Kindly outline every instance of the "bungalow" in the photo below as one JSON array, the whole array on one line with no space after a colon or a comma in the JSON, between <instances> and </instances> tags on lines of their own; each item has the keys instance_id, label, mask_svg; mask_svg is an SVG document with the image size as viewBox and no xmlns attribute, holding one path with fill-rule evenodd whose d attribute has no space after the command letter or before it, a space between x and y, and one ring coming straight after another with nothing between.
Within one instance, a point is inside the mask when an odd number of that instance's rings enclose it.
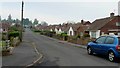
<instances>
[{"instance_id":1,"label":"bungalow","mask_svg":"<svg viewBox=\"0 0 120 68\"><path fill-rule=\"evenodd\" d=\"M81 20L81 23L79 23L73 24L68 27L68 32L66 33L70 36L74 36L77 35L84 36L82 35L86 32L84 31L92 24L88 21L85 21Z\"/></svg>"},{"instance_id":2,"label":"bungalow","mask_svg":"<svg viewBox=\"0 0 120 68\"><path fill-rule=\"evenodd\" d=\"M55 28L56 35L57 34L65 33L65 30L67 26L63 25L57 25Z\"/></svg>"},{"instance_id":3,"label":"bungalow","mask_svg":"<svg viewBox=\"0 0 120 68\"><path fill-rule=\"evenodd\" d=\"M114 34L118 34L116 35L120 34L120 16L119 15L115 16L114 17L114 13L110 13L110 17L103 18L99 19L96 19L92 24L87 31L89 31L89 34L91 38L98 38L99 36L107 34L107 35Z\"/></svg>"},{"instance_id":4,"label":"bungalow","mask_svg":"<svg viewBox=\"0 0 120 68\"><path fill-rule=\"evenodd\" d=\"M74 24L69 26L68 29L68 33L67 31L68 36L73 36L77 35L77 28L79 27L80 23L78 24Z\"/></svg>"}]
</instances>

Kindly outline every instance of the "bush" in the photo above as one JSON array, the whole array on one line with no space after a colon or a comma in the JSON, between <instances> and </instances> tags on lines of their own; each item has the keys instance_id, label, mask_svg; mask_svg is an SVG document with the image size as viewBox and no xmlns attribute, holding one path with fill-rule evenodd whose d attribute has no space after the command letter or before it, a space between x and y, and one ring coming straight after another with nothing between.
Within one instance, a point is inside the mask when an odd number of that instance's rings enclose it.
<instances>
[{"instance_id":1,"label":"bush","mask_svg":"<svg viewBox=\"0 0 120 68\"><path fill-rule=\"evenodd\" d=\"M0 46L6 46L6 42L4 41L0 41Z\"/></svg>"},{"instance_id":2,"label":"bush","mask_svg":"<svg viewBox=\"0 0 120 68\"><path fill-rule=\"evenodd\" d=\"M43 31L37 30L32 30L35 32L41 32Z\"/></svg>"},{"instance_id":3,"label":"bush","mask_svg":"<svg viewBox=\"0 0 120 68\"><path fill-rule=\"evenodd\" d=\"M84 38L89 37L91 36L88 34L84 34Z\"/></svg>"},{"instance_id":4,"label":"bush","mask_svg":"<svg viewBox=\"0 0 120 68\"><path fill-rule=\"evenodd\" d=\"M9 39L12 37L19 37L20 33L21 32L15 31L11 32L9 32L8 35Z\"/></svg>"},{"instance_id":5,"label":"bush","mask_svg":"<svg viewBox=\"0 0 120 68\"><path fill-rule=\"evenodd\" d=\"M56 33L52 31L41 31L40 33L41 35L45 35L51 37Z\"/></svg>"},{"instance_id":6,"label":"bush","mask_svg":"<svg viewBox=\"0 0 120 68\"><path fill-rule=\"evenodd\" d=\"M68 36L67 33L61 33L62 38L63 37Z\"/></svg>"},{"instance_id":7,"label":"bush","mask_svg":"<svg viewBox=\"0 0 120 68\"><path fill-rule=\"evenodd\" d=\"M2 35L2 40L6 40L7 39L6 35Z\"/></svg>"}]
</instances>

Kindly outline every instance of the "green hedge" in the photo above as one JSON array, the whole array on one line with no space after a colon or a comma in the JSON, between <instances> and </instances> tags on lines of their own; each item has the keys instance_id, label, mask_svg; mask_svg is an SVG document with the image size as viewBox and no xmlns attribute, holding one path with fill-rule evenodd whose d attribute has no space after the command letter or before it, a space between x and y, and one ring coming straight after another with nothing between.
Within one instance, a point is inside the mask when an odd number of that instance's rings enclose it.
<instances>
[{"instance_id":1,"label":"green hedge","mask_svg":"<svg viewBox=\"0 0 120 68\"><path fill-rule=\"evenodd\" d=\"M51 37L56 33L52 31L41 31L40 33L41 35L45 35Z\"/></svg>"},{"instance_id":2,"label":"green hedge","mask_svg":"<svg viewBox=\"0 0 120 68\"><path fill-rule=\"evenodd\" d=\"M41 32L43 31L37 30L32 30L35 32Z\"/></svg>"},{"instance_id":3,"label":"green hedge","mask_svg":"<svg viewBox=\"0 0 120 68\"><path fill-rule=\"evenodd\" d=\"M89 37L91 36L88 34L84 34L84 38Z\"/></svg>"},{"instance_id":4,"label":"green hedge","mask_svg":"<svg viewBox=\"0 0 120 68\"><path fill-rule=\"evenodd\" d=\"M10 37L19 37L20 33L19 31L12 31L14 32L10 32L9 31L8 36L10 40Z\"/></svg>"},{"instance_id":5,"label":"green hedge","mask_svg":"<svg viewBox=\"0 0 120 68\"><path fill-rule=\"evenodd\" d=\"M61 33L62 38L63 37L68 36L67 33Z\"/></svg>"}]
</instances>

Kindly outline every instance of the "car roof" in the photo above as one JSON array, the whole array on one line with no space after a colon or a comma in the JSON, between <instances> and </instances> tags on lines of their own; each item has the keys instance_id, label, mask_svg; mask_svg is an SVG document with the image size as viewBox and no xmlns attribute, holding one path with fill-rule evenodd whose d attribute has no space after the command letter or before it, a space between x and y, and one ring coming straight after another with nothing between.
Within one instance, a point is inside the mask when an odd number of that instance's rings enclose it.
<instances>
[{"instance_id":1,"label":"car roof","mask_svg":"<svg viewBox=\"0 0 120 68\"><path fill-rule=\"evenodd\" d=\"M106 35L101 37L115 37L118 38L116 37L120 38L120 36L116 35Z\"/></svg>"}]
</instances>

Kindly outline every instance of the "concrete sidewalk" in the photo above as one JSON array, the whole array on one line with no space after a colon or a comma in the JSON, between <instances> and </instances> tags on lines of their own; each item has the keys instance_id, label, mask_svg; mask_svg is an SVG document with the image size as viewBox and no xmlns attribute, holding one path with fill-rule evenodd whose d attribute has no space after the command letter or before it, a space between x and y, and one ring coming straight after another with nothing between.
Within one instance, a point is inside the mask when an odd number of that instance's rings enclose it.
<instances>
[{"instance_id":1,"label":"concrete sidewalk","mask_svg":"<svg viewBox=\"0 0 120 68\"><path fill-rule=\"evenodd\" d=\"M34 64L39 62L42 57L42 54L38 53L38 52L35 45L31 42L26 40L28 40L26 37L26 33L24 36L25 36L23 39L24 40L21 44L20 42L20 45L14 48L13 51L12 55L8 56L6 56L2 57L2 65L3 67L1 68L10 68L8 67L12 68L10 67L12 66L16 68L17 67L21 67L19 68L23 67L21 68L30 66L34 65Z\"/></svg>"}]
</instances>

